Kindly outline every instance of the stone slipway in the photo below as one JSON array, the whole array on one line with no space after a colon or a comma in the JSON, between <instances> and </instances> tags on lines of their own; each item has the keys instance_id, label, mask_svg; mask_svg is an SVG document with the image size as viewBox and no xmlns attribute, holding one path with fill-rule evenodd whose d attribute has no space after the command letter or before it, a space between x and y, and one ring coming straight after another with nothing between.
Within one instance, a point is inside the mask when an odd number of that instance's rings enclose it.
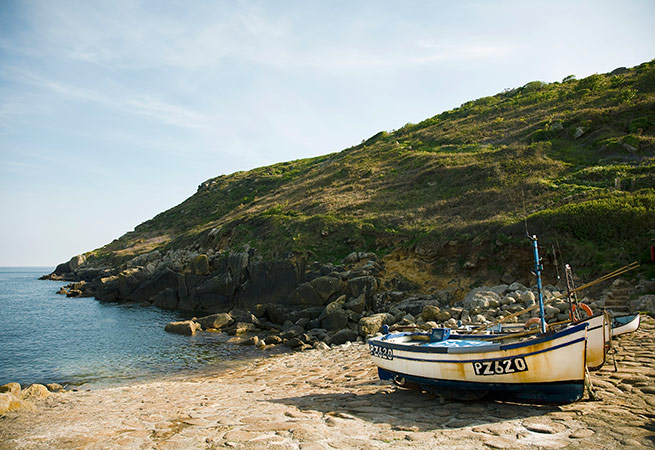
<instances>
[{"instance_id":1,"label":"stone slipway","mask_svg":"<svg viewBox=\"0 0 655 450\"><path fill-rule=\"evenodd\" d=\"M402 390L378 381L364 345L360 344L274 356L250 363L239 369L212 376L170 380L91 391L54 394L31 408L11 412L0 419L0 449L131 449L193 449L230 448L324 449L447 448L451 449L496 448L652 448L655 443L655 319L644 317L639 331L616 339L618 373L611 361L591 376L603 401L584 401L560 407L478 402L474 403L442 402L434 396Z\"/></svg>"}]
</instances>

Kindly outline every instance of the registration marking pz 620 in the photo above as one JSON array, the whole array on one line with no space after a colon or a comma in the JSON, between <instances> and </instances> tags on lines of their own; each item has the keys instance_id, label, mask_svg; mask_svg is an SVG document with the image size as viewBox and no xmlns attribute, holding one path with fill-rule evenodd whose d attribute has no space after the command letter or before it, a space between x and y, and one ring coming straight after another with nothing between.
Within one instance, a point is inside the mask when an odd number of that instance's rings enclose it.
<instances>
[{"instance_id":1,"label":"registration marking pz 620","mask_svg":"<svg viewBox=\"0 0 655 450\"><path fill-rule=\"evenodd\" d=\"M516 357L514 358L504 359L489 361L477 361L472 363L476 375L480 375L484 376L491 375L500 375L526 371L529 369L523 357Z\"/></svg>"},{"instance_id":2,"label":"registration marking pz 620","mask_svg":"<svg viewBox=\"0 0 655 450\"><path fill-rule=\"evenodd\" d=\"M384 359L393 360L393 349L375 345L369 344L370 355L378 357Z\"/></svg>"}]
</instances>

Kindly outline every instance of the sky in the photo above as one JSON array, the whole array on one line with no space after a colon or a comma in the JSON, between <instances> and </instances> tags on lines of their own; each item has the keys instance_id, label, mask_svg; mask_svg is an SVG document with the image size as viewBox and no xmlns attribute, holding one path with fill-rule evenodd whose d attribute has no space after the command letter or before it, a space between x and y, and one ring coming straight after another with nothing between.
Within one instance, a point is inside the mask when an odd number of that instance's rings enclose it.
<instances>
[{"instance_id":1,"label":"sky","mask_svg":"<svg viewBox=\"0 0 655 450\"><path fill-rule=\"evenodd\" d=\"M0 0L0 266L53 266L76 255L103 246L147 220L187 199L205 179L266 165L341 151L382 130L390 131L449 110L469 101L534 81L556 82L571 74L579 78L655 59L655 0L442 1L330 0L207 1L167 0L136 1Z\"/></svg>"}]
</instances>

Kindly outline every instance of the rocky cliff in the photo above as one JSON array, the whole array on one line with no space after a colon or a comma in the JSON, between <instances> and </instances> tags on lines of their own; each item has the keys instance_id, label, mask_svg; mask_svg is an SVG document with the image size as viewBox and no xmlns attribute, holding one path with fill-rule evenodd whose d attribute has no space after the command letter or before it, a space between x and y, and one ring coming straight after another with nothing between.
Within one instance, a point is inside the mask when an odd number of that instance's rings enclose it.
<instances>
[{"instance_id":1,"label":"rocky cliff","mask_svg":"<svg viewBox=\"0 0 655 450\"><path fill-rule=\"evenodd\" d=\"M92 296L104 301L135 302L166 308L209 313L245 310L274 323L289 315L297 320L356 324L356 315L378 313L411 295L426 296L442 307L462 301L470 288L520 282L530 286L530 253L524 237L526 227L541 238L547 282L556 283L557 269L566 261L587 278L636 260L648 263L650 246L655 242L655 65L652 61L631 69L621 68L610 73L552 83L535 82L467 103L416 124L408 124L398 130L379 133L356 146L330 155L285 163L222 176L203 182L191 198L146 222L111 243L59 265L47 278L75 281L62 292L72 296ZM639 274L642 278L655 278L654 268L644 263ZM335 316L324 310L336 301L344 303Z\"/></svg>"}]
</instances>

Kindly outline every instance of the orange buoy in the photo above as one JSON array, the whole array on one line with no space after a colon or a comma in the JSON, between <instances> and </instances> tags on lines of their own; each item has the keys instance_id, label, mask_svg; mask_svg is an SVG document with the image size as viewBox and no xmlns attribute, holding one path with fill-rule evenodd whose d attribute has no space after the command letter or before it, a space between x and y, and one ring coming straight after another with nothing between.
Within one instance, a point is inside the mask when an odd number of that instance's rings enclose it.
<instances>
[{"instance_id":1,"label":"orange buoy","mask_svg":"<svg viewBox=\"0 0 655 450\"><path fill-rule=\"evenodd\" d=\"M532 317L525 322L524 327L525 329L529 329L536 326L537 327L541 325L541 319L537 317Z\"/></svg>"},{"instance_id":2,"label":"orange buoy","mask_svg":"<svg viewBox=\"0 0 655 450\"><path fill-rule=\"evenodd\" d=\"M586 317L591 317L593 314L592 310L588 305L583 303L578 304L582 311L586 314ZM577 309L576 305L572 305L572 309L569 314L569 318L573 320L574 314ZM585 316L580 316L581 319L585 317Z\"/></svg>"}]
</instances>

